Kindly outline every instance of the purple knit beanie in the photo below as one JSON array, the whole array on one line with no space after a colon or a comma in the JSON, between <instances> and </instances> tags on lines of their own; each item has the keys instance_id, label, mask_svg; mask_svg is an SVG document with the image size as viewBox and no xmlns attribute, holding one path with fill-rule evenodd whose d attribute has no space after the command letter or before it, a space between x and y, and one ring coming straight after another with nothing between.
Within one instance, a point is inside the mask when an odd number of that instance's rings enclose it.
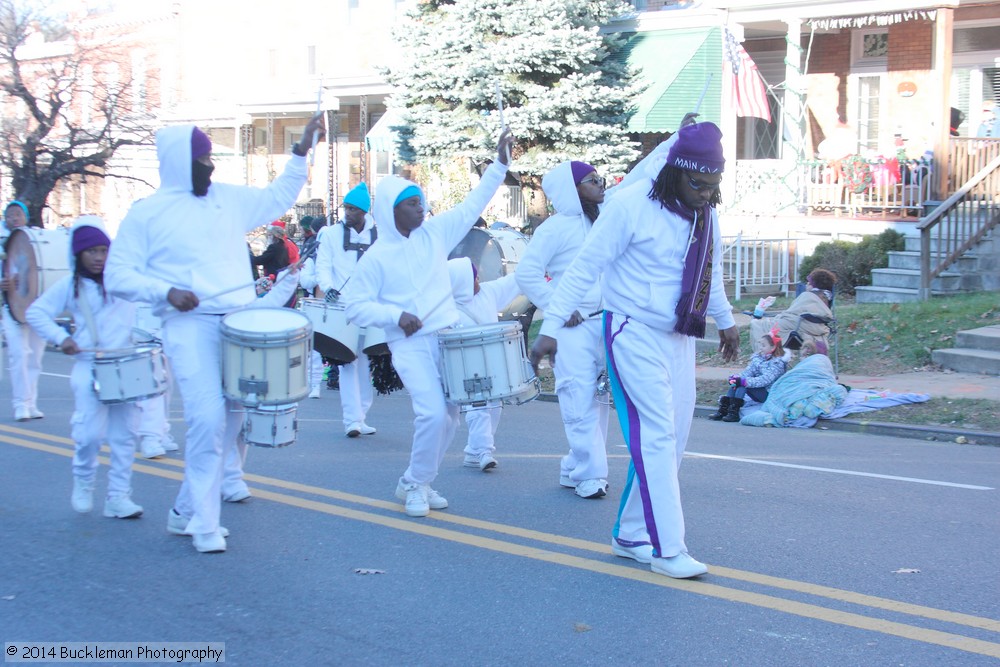
<instances>
[{"instance_id":1,"label":"purple knit beanie","mask_svg":"<svg viewBox=\"0 0 1000 667\"><path fill-rule=\"evenodd\" d=\"M111 241L107 235L99 228L87 225L83 225L76 229L73 234L72 243L72 252L74 256L85 250L101 245L110 246Z\"/></svg>"},{"instance_id":2,"label":"purple knit beanie","mask_svg":"<svg viewBox=\"0 0 1000 667\"><path fill-rule=\"evenodd\" d=\"M577 161L571 161L571 171L573 176L574 184L578 185L589 173L596 171L596 168L589 164Z\"/></svg>"},{"instance_id":3,"label":"purple knit beanie","mask_svg":"<svg viewBox=\"0 0 1000 667\"><path fill-rule=\"evenodd\" d=\"M212 149L212 143L207 134L196 127L192 130L191 141L191 159L196 160L211 153Z\"/></svg>"},{"instance_id":4,"label":"purple knit beanie","mask_svg":"<svg viewBox=\"0 0 1000 667\"><path fill-rule=\"evenodd\" d=\"M722 134L720 130L713 122L702 122L682 127L678 132L678 139L670 148L667 159L667 164L684 170L701 173L720 173L724 171L725 161L721 142Z\"/></svg>"}]
</instances>

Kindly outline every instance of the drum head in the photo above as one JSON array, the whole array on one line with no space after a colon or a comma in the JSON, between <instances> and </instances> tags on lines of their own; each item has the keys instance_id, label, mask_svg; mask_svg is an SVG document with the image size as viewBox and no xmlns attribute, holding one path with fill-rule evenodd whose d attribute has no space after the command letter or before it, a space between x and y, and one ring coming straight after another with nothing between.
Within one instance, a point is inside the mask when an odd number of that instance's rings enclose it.
<instances>
[{"instance_id":1,"label":"drum head","mask_svg":"<svg viewBox=\"0 0 1000 667\"><path fill-rule=\"evenodd\" d=\"M11 233L6 244L7 256L3 264L3 278L14 278L15 286L4 293L4 297L15 320L21 323L25 323L25 312L39 294L39 269L31 233L16 227Z\"/></svg>"},{"instance_id":2,"label":"drum head","mask_svg":"<svg viewBox=\"0 0 1000 667\"><path fill-rule=\"evenodd\" d=\"M489 230L473 227L449 255L449 259L461 257L467 257L476 265L480 280L484 282L497 279L506 275L504 260L504 251Z\"/></svg>"}]
</instances>

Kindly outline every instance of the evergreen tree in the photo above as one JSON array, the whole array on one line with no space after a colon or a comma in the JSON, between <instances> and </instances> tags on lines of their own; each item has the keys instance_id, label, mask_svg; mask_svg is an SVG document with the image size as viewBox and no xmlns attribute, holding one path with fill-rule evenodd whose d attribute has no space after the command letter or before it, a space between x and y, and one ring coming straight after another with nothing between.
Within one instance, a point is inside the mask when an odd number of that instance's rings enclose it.
<instances>
[{"instance_id":1,"label":"evergreen tree","mask_svg":"<svg viewBox=\"0 0 1000 667\"><path fill-rule=\"evenodd\" d=\"M496 90L497 82L502 94L505 120L518 140L513 169L537 185L539 177L566 158L589 162L608 175L621 175L638 154L637 145L629 140L624 129L641 88L634 82L621 52L624 37L600 32L600 27L634 10L621 0L452 0L425 0L394 31L403 53L402 62L384 73L399 92L388 103L401 111L407 125L395 128L400 136L399 155L404 161L433 163L446 158L467 157L478 165L492 158L500 124Z\"/></svg>"}]
</instances>

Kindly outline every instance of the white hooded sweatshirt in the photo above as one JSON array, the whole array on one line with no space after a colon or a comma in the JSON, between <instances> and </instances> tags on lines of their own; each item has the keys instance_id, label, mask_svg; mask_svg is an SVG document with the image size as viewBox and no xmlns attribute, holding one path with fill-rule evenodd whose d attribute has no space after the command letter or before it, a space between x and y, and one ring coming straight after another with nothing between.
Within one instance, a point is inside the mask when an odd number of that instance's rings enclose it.
<instances>
[{"instance_id":1,"label":"white hooded sweatshirt","mask_svg":"<svg viewBox=\"0 0 1000 667\"><path fill-rule=\"evenodd\" d=\"M548 310L550 301L562 276L577 255L592 227L591 221L584 214L572 173L570 160L558 165L544 176L542 182L543 190L557 212L548 218L538 227L519 262L516 272L517 281L521 289L531 302L544 311ZM601 308L602 302L598 271L594 271L590 286L579 305L579 309L584 317Z\"/></svg>"},{"instance_id":2,"label":"white hooded sweatshirt","mask_svg":"<svg viewBox=\"0 0 1000 667\"><path fill-rule=\"evenodd\" d=\"M347 228L349 243L371 245L375 222L371 215L366 214L364 225L360 233L351 228L342 220L321 230L322 234L318 242L318 250L316 260L316 281L322 292L326 293L330 289L342 291L350 278L358 261L358 250L344 250L344 233Z\"/></svg>"},{"instance_id":3,"label":"white hooded sweatshirt","mask_svg":"<svg viewBox=\"0 0 1000 667\"><path fill-rule=\"evenodd\" d=\"M520 293L514 273L495 280L480 283L479 293L474 293L474 277L471 258L463 257L448 260L448 268L452 286L452 290L456 305L461 315L459 326L472 326L498 323L500 314Z\"/></svg>"},{"instance_id":4,"label":"white hooded sweatshirt","mask_svg":"<svg viewBox=\"0 0 1000 667\"><path fill-rule=\"evenodd\" d=\"M204 198L195 196L192 190L191 137L194 125L170 126L157 132L157 150L161 183L159 189L149 197L134 203L123 221L111 250L105 270L105 284L110 292L125 299L150 303L156 315L167 318L178 314L168 307L167 294L172 287L191 291L200 298L234 288L241 288L201 302L195 313L224 314L253 301L255 297L245 238L246 233L284 214L294 203L306 179L306 158L293 155L280 176L264 189L213 182Z\"/></svg>"},{"instance_id":5,"label":"white hooded sweatshirt","mask_svg":"<svg viewBox=\"0 0 1000 667\"><path fill-rule=\"evenodd\" d=\"M494 162L483 175L479 183L459 205L427 220L406 238L395 228L394 201L406 188L415 184L399 177L389 176L379 182L373 209L374 219L381 221L378 240L359 261L342 297L348 320L361 327L378 327L383 329L389 342L404 338L405 334L398 324L400 316L406 311L421 319L423 326L414 336L429 335L459 322L459 314L452 295L447 265L447 256L463 238L481 214L504 179L507 169L502 163Z\"/></svg>"},{"instance_id":6,"label":"white hooded sweatshirt","mask_svg":"<svg viewBox=\"0 0 1000 667\"><path fill-rule=\"evenodd\" d=\"M83 277L79 282L79 295L75 295L75 259L70 248L69 270L71 274L63 277L37 298L27 310L25 316L28 324L45 340L58 347L70 335L54 321L61 313L70 312L76 328L72 337L79 347L87 350L99 347L106 350L124 348L132 346L131 333L135 317L135 304L102 292L99 283ZM97 216L88 215L77 218L71 229L71 244L73 234L78 228L86 226L96 227L107 235L102 219ZM97 331L96 337L79 302L84 299L89 303L93 324ZM94 355L90 351L79 354L79 359L91 359Z\"/></svg>"}]
</instances>

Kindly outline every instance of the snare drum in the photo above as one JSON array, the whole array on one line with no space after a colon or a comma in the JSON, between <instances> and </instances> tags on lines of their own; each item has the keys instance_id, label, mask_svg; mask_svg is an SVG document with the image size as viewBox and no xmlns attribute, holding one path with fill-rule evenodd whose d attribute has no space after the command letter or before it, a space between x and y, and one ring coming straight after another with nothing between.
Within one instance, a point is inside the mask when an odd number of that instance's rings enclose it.
<instances>
[{"instance_id":1,"label":"snare drum","mask_svg":"<svg viewBox=\"0 0 1000 667\"><path fill-rule=\"evenodd\" d=\"M291 403L305 397L309 393L308 370L312 337L312 325L303 314L288 308L249 308L230 313L222 319L221 328L223 392L230 399L241 401L247 405L277 405Z\"/></svg>"},{"instance_id":2,"label":"snare drum","mask_svg":"<svg viewBox=\"0 0 1000 667\"><path fill-rule=\"evenodd\" d=\"M302 300L301 310L312 324L314 335L313 346L320 354L341 363L352 363L357 357L361 329L347 321L344 305L336 303L329 303L323 299L307 299Z\"/></svg>"},{"instance_id":3,"label":"snare drum","mask_svg":"<svg viewBox=\"0 0 1000 667\"><path fill-rule=\"evenodd\" d=\"M14 279L17 286L5 292L5 298L12 315L17 322L24 323L26 310L36 298L64 276L69 275L70 234L68 228L46 229L35 227L16 227L6 241L6 258L3 263L3 276Z\"/></svg>"},{"instance_id":4,"label":"snare drum","mask_svg":"<svg viewBox=\"0 0 1000 667\"><path fill-rule=\"evenodd\" d=\"M296 440L297 432L296 405L277 405L275 406L262 406L247 410L242 433L243 440L248 444L262 447L277 448L290 445Z\"/></svg>"},{"instance_id":5,"label":"snare drum","mask_svg":"<svg viewBox=\"0 0 1000 667\"><path fill-rule=\"evenodd\" d=\"M363 352L368 356L384 355L390 353L385 332L382 328L368 327L362 330L361 347Z\"/></svg>"},{"instance_id":6,"label":"snare drum","mask_svg":"<svg viewBox=\"0 0 1000 667\"><path fill-rule=\"evenodd\" d=\"M160 346L156 344L147 344L123 349L96 352L92 365L93 385L99 401L108 404L114 404L138 401L158 396L164 393L167 387L167 377L164 357Z\"/></svg>"},{"instance_id":7,"label":"snare drum","mask_svg":"<svg viewBox=\"0 0 1000 667\"><path fill-rule=\"evenodd\" d=\"M444 330L438 333L442 382L447 400L461 405L462 411L486 407L489 400L500 400L510 403L520 404L534 399L540 392L540 383L535 376L527 359L520 326L517 322L502 322L483 326Z\"/></svg>"}]
</instances>

